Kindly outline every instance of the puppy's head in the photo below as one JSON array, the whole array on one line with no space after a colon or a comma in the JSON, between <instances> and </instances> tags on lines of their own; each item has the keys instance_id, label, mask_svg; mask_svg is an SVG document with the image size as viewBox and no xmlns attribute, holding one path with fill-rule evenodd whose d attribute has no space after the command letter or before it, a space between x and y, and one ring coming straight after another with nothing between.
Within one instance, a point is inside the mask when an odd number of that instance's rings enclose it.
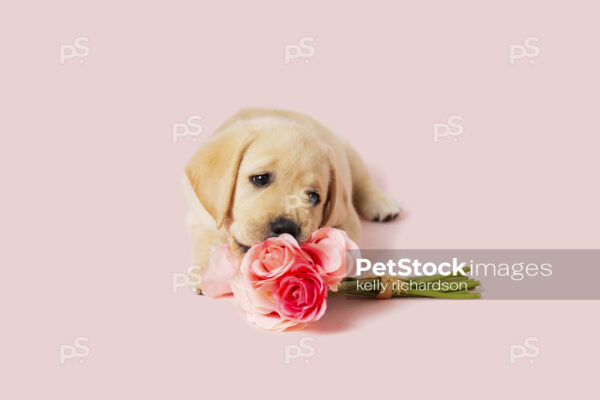
<instances>
[{"instance_id":1,"label":"puppy's head","mask_svg":"<svg viewBox=\"0 0 600 400\"><path fill-rule=\"evenodd\" d=\"M217 228L224 226L229 234L231 247L241 256L249 247L270 237L286 233L295 237L301 245L312 232L321 226L333 225L337 215L343 215L342 207L348 205L348 195L339 185L335 156L332 150L300 126L286 120L249 120L236 122L217 133L198 151L186 167L186 173L200 201L215 220Z\"/></svg>"}]
</instances>

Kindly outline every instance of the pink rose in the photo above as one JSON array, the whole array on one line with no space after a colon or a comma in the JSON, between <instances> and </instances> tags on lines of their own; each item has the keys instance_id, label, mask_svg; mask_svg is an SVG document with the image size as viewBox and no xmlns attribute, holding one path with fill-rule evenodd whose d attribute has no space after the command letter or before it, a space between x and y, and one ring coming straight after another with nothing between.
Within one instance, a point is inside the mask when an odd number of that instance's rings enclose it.
<instances>
[{"instance_id":1,"label":"pink rose","mask_svg":"<svg viewBox=\"0 0 600 400\"><path fill-rule=\"evenodd\" d=\"M270 238L251 247L242 260L239 272L232 276L229 271L218 277L231 277L230 286L237 307L244 315L250 324L267 331L279 331L302 328L308 323L320 319L326 310L328 290L336 290L340 281L346 275L348 250L358 248L344 232L331 228L322 228L312 234L304 245L300 246L294 238L288 234ZM216 269L220 262L226 263L228 253L221 253L220 257L216 257L210 265ZM223 293L226 285L218 286L216 280L211 283L220 289L216 293Z\"/></svg>"},{"instance_id":2,"label":"pink rose","mask_svg":"<svg viewBox=\"0 0 600 400\"><path fill-rule=\"evenodd\" d=\"M305 259L299 259L273 284L273 295L277 302L277 310L282 317L302 322L317 321L324 313L326 309L326 303L328 292L328 288L319 273L314 264Z\"/></svg>"},{"instance_id":3,"label":"pink rose","mask_svg":"<svg viewBox=\"0 0 600 400\"><path fill-rule=\"evenodd\" d=\"M230 284L230 280L236 272L237 261L234 254L230 249L228 245L221 245L212 251L206 266L200 277L200 286L202 293L210 297L216 298L232 294Z\"/></svg>"},{"instance_id":4,"label":"pink rose","mask_svg":"<svg viewBox=\"0 0 600 400\"><path fill-rule=\"evenodd\" d=\"M280 331L303 327L306 323L318 320L325 313L328 288L319 268L291 235L284 234L278 237L273 237L250 248L243 259L240 268L240 274L234 277L231 284L238 309L243 313L250 324L262 329L272 331Z\"/></svg>"},{"instance_id":5,"label":"pink rose","mask_svg":"<svg viewBox=\"0 0 600 400\"><path fill-rule=\"evenodd\" d=\"M256 244L250 248L244 257L240 269L248 281L256 285L262 285L273 281L290 268L298 257L306 257L295 239L290 234L283 234L278 237L272 237L265 240L264 242Z\"/></svg>"},{"instance_id":6,"label":"pink rose","mask_svg":"<svg viewBox=\"0 0 600 400\"><path fill-rule=\"evenodd\" d=\"M344 231L328 227L324 227L312 233L306 243L300 247L308 254L319 267L330 290L336 291L340 281L346 276L350 274L347 261L348 251L358 249L358 247L348 236ZM349 266L352 267L353 263Z\"/></svg>"},{"instance_id":7,"label":"pink rose","mask_svg":"<svg viewBox=\"0 0 600 400\"><path fill-rule=\"evenodd\" d=\"M268 331L278 332L295 329L301 329L308 324L283 317L277 312L277 303L274 297L269 295L263 291L252 288L241 274L237 274L231 280L231 287L233 291L235 303L238 309L244 316L248 323L257 328Z\"/></svg>"}]
</instances>

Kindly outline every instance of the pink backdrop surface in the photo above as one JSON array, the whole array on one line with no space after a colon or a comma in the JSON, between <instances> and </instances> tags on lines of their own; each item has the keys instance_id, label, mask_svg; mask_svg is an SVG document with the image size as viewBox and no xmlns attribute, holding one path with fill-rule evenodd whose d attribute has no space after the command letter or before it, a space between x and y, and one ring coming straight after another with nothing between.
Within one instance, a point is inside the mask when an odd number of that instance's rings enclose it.
<instances>
[{"instance_id":1,"label":"pink backdrop surface","mask_svg":"<svg viewBox=\"0 0 600 400\"><path fill-rule=\"evenodd\" d=\"M503 1L493 5L475 1L369 2L359 6L345 2L165 2L162 6L145 2L17 1L0 5L0 43L3 51L0 95L1 231L2 237L0 295L2 313L0 398L219 398L224 395L246 398L305 398L309 396L430 398L435 397L538 398L546 395L591 398L597 379L599 349L598 301L462 301L410 300L379 302L333 299L325 318L307 331L279 334L264 333L247 326L230 301L201 298L184 289L172 291L173 274L184 272L191 262L191 243L184 223L185 207L179 181L185 164L202 140L239 108L256 105L289 108L310 114L356 145L378 182L399 201L406 213L401 222L380 225L364 222L363 248L596 248L600 245L599 128L598 2ZM172 142L172 127L193 115L202 116L202 135ZM509 345L538 337L539 357L509 363ZM433 124L446 122L451 115L462 116L461 136L432 142ZM284 46L298 44L302 37L313 37L314 56L285 63ZM522 45L528 36L537 38L538 55L509 62L510 45ZM59 361L59 347L87 337L88 356ZM89 55L59 61L60 45L73 45L77 37L85 37ZM297 345L310 336L314 355L285 361L286 345Z\"/></svg>"}]
</instances>

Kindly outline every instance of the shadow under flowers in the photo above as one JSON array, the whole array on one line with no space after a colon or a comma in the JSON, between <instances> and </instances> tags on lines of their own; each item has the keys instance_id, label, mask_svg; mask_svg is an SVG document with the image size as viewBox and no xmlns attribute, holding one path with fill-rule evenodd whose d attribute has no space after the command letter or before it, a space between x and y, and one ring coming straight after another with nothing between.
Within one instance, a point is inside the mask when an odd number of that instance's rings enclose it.
<instances>
[{"instance_id":1,"label":"shadow under flowers","mask_svg":"<svg viewBox=\"0 0 600 400\"><path fill-rule=\"evenodd\" d=\"M305 331L308 332L326 334L352 330L362 325L367 321L375 317L380 314L384 314L393 307L398 308L401 303L400 299L381 300L379 299L347 295L330 295L328 299L327 310L324 316L318 321L310 325Z\"/></svg>"}]
</instances>

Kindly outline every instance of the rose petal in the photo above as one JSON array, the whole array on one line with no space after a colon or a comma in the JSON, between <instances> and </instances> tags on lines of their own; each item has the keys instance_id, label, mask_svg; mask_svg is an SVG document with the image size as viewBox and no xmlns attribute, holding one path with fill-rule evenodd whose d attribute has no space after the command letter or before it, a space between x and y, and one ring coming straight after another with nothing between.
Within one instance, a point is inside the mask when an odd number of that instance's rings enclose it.
<instances>
[{"instance_id":1,"label":"rose petal","mask_svg":"<svg viewBox=\"0 0 600 400\"><path fill-rule=\"evenodd\" d=\"M221 245L212 251L210 255L205 269L201 277L201 282L200 287L204 295L215 298L232 294L230 280L236 271L237 260L232 252L227 245Z\"/></svg>"}]
</instances>

